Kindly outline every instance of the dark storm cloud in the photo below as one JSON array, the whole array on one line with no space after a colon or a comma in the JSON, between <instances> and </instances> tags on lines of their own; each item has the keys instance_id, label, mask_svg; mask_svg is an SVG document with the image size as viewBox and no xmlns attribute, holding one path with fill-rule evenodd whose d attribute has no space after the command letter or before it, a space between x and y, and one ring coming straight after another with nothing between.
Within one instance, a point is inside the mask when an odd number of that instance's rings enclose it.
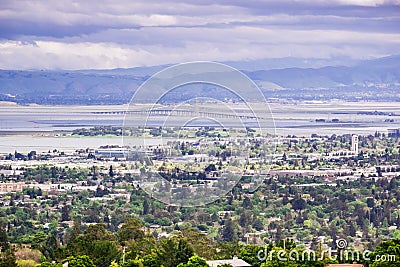
<instances>
[{"instance_id":1,"label":"dark storm cloud","mask_svg":"<svg viewBox=\"0 0 400 267\"><path fill-rule=\"evenodd\" d=\"M294 15L329 15L351 17L373 17L377 15L386 16L398 16L399 7L399 3L395 1L387 1L386 3L378 4L380 1L317 1L243 1L222 1L224 4L243 8L247 10L252 14L259 15L268 15L280 13ZM212 3L212 1L200 1L204 4ZM356 4L357 3L364 3L364 5ZM369 2L372 5L368 5Z\"/></svg>"},{"instance_id":2,"label":"dark storm cloud","mask_svg":"<svg viewBox=\"0 0 400 267\"><path fill-rule=\"evenodd\" d=\"M358 58L393 54L400 50L400 8L399 1L370 0L260 1L221 0L217 2L209 0L185 1L174 0L163 2L151 0L143 1L99 1L27 1L0 1L0 67L27 68L87 68L118 67L172 63L188 60L236 60L259 59L269 57L322 57L345 56ZM27 57L44 59L33 63L24 62Z\"/></svg>"},{"instance_id":3,"label":"dark storm cloud","mask_svg":"<svg viewBox=\"0 0 400 267\"><path fill-rule=\"evenodd\" d=\"M50 24L43 21L30 21L18 20L14 19L10 20L5 19L0 21L0 38L9 39L17 39L22 36L28 35L32 36L51 37L60 38L68 36L75 36L84 34L88 34L99 31L108 29L109 27L105 26L89 25L82 25L78 27L77 25L66 25Z\"/></svg>"},{"instance_id":4,"label":"dark storm cloud","mask_svg":"<svg viewBox=\"0 0 400 267\"><path fill-rule=\"evenodd\" d=\"M392 3L374 6L360 6L349 3L345 5L334 1L221 1L217 2L204 0L189 4L179 1L169 1L164 4L159 4L153 1L139 2L124 1L98 3L97 1L65 2L65 5L59 5L64 1L37 2L23 5L24 1L7 2L8 4L2 3L0 17L0 37L13 39L23 35L62 37L94 33L107 29L121 29L151 26L190 27L207 25L211 27L221 25L240 24L262 26L284 26L308 29L341 29L363 31L385 31L399 32L400 6ZM182 18L178 23L159 22L152 16L161 15ZM277 15L292 16L293 20L282 20ZM274 16L275 20L263 20L263 17ZM220 16L229 16L222 22ZM205 23L202 19L207 17L209 21ZM246 17L246 21L239 19ZM363 1L367 3L371 1Z\"/></svg>"}]
</instances>

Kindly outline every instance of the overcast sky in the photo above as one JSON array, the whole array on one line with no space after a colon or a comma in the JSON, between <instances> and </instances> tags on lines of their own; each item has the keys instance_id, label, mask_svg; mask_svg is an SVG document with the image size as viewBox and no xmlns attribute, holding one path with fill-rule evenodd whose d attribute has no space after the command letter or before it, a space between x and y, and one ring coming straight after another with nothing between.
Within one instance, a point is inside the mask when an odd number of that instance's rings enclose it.
<instances>
[{"instance_id":1,"label":"overcast sky","mask_svg":"<svg viewBox=\"0 0 400 267\"><path fill-rule=\"evenodd\" d=\"M372 58L400 53L400 0L387 1L383 0L339 0L277 1L227 0L222 1L204 0L183 1L175 0L162 1L140 0L99 1L95 0L75 1L67 0L47 1L1 0L0 5L0 69L95 69L120 68L177 63L196 60L227 61L238 61L271 58L296 57L303 58L321 58L350 57L356 59Z\"/></svg>"}]
</instances>

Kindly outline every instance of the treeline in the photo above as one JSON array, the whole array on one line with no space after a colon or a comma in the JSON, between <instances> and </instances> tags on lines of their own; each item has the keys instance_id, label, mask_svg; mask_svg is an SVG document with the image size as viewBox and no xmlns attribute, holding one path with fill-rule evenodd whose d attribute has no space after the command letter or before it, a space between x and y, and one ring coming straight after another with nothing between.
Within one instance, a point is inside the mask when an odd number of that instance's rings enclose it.
<instances>
[{"instance_id":1,"label":"treeline","mask_svg":"<svg viewBox=\"0 0 400 267\"><path fill-rule=\"evenodd\" d=\"M0 267L34 266L41 267L62 267L62 264L68 262L69 267L208 267L206 260L217 259L230 259L236 256L244 260L254 267L323 267L330 263L349 263L357 261L371 267L383 267L400 266L400 240L396 239L383 242L373 251L366 256L360 257L363 251L343 252L339 251L335 254L325 254L321 247L311 254L303 247L296 246L294 240L287 239L261 246L249 245L235 241L231 242L214 242L205 235L195 230L186 228L175 231L168 236L158 236L153 232L145 229L138 219L132 218L126 220L120 229L115 234L107 230L104 224L93 224L84 229L77 221L69 232L67 241L61 244L55 235L37 234L30 249L20 249L11 247L4 229L0 229ZM299 255L309 255L306 257L299 257ZM227 267L231 265L221 265Z\"/></svg>"}]
</instances>

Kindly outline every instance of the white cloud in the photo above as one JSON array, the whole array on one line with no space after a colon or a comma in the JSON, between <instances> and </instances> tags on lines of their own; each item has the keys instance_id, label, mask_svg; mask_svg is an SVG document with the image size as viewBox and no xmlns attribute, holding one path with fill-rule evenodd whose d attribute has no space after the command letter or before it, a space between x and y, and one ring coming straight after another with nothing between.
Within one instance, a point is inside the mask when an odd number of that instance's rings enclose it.
<instances>
[{"instance_id":1,"label":"white cloud","mask_svg":"<svg viewBox=\"0 0 400 267\"><path fill-rule=\"evenodd\" d=\"M101 41L94 41L89 38L84 42L80 42L79 38L72 42L63 40L57 41L48 41L44 40L33 43L25 43L17 41L7 41L0 43L0 68L25 69L35 68L40 69L97 69L120 68L176 63L197 60L226 61L234 61L267 58L293 57L308 58L328 58L338 56L345 56L357 58L386 55L396 48L400 49L400 36L395 34L377 33L366 33L334 30L328 31L316 30L312 31L280 29L280 30L267 29L260 27L239 26L227 29L219 28L145 28L126 32L126 38L134 39L146 35L152 42L133 44L124 44ZM176 45L165 45L164 38L170 38Z\"/></svg>"},{"instance_id":2,"label":"white cloud","mask_svg":"<svg viewBox=\"0 0 400 267\"><path fill-rule=\"evenodd\" d=\"M330 1L324 0L310 1L254 1L246 2L201 0L189 3L176 0L170 2L121 0L117 2L110 0L98 2L93 0L83 1L22 1L5 1L0 4L0 39L0 68L10 69L53 68L70 69L127 67L164 64L195 60L227 61L284 57L327 58L339 55L360 58L398 53L400 49L400 37L398 25L400 18L399 8L386 8L387 4L399 4L400 0L387 1L383 0L340 0Z\"/></svg>"},{"instance_id":3,"label":"white cloud","mask_svg":"<svg viewBox=\"0 0 400 267\"><path fill-rule=\"evenodd\" d=\"M385 4L400 4L400 1L398 0L389 1L381 0L339 0L338 3L348 5L367 6L373 7Z\"/></svg>"}]
</instances>

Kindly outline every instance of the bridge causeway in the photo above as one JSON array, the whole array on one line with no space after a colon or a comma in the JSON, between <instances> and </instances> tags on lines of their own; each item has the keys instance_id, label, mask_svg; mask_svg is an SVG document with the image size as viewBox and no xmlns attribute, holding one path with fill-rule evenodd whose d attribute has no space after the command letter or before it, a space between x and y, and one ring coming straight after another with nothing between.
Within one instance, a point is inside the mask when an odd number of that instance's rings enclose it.
<instances>
[{"instance_id":1,"label":"bridge causeway","mask_svg":"<svg viewBox=\"0 0 400 267\"><path fill-rule=\"evenodd\" d=\"M213 112L199 111L188 110L168 109L152 109L150 110L145 110L123 111L108 111L92 112L93 114L106 115L136 115L159 116L176 116L183 117L181 116L192 117L217 118L240 119L251 119L249 120L265 119L263 118L257 117L253 115L246 115L230 114Z\"/></svg>"}]
</instances>

